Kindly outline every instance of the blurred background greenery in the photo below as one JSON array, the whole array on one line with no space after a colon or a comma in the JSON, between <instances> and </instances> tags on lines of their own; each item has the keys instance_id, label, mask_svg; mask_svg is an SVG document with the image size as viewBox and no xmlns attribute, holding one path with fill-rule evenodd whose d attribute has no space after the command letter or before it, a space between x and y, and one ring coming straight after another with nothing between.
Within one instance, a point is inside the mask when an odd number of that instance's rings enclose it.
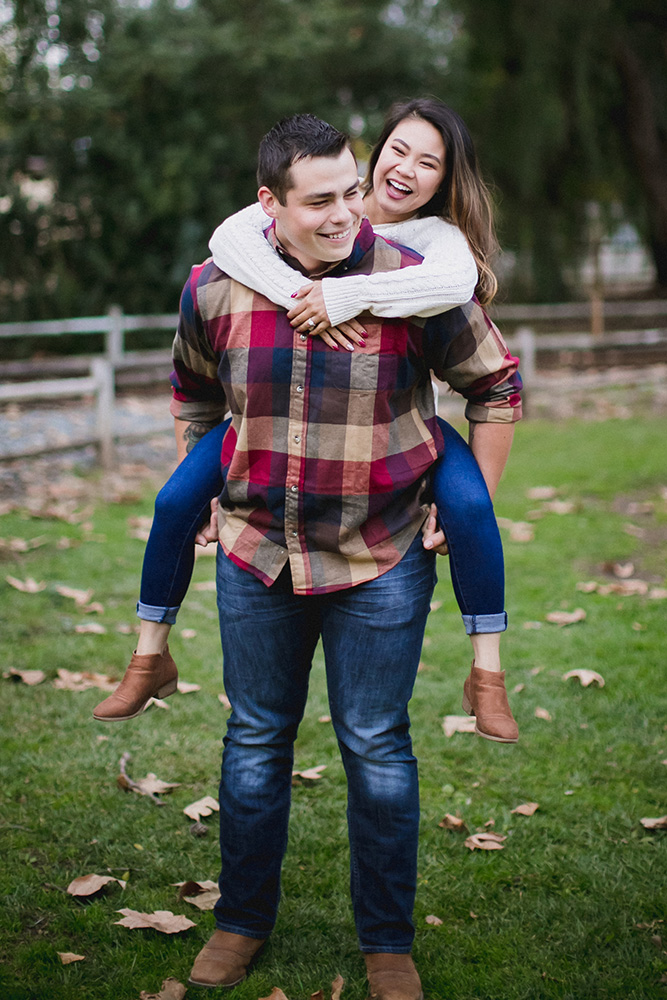
<instances>
[{"instance_id":1,"label":"blurred background greenery","mask_svg":"<svg viewBox=\"0 0 667 1000\"><path fill-rule=\"evenodd\" d=\"M255 153L260 137L279 117L307 109L352 133L361 160L377 135L384 112L396 98L432 94L458 109L469 125L497 204L505 300L554 301L580 296L586 260L602 239L628 241L645 253L643 293L664 294L667 288L667 11L663 0L422 0L85 0L0 0L0 321L98 314L115 301L130 313L175 311L189 265L206 257L209 234L223 217L255 198Z\"/></svg>"}]
</instances>

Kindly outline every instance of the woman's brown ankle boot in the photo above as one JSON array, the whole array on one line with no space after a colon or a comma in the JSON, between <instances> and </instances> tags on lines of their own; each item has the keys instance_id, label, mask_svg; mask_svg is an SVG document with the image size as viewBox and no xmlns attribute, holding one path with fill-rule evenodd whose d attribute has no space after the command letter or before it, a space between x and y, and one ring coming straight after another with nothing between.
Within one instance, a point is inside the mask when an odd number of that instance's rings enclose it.
<instances>
[{"instance_id":1,"label":"woman's brown ankle boot","mask_svg":"<svg viewBox=\"0 0 667 1000\"><path fill-rule=\"evenodd\" d=\"M488 740L515 744L518 740L518 728L509 705L505 685L505 671L496 672L477 668L473 660L470 674L464 683L463 710L469 715L474 715L476 719L475 732Z\"/></svg>"}]
</instances>

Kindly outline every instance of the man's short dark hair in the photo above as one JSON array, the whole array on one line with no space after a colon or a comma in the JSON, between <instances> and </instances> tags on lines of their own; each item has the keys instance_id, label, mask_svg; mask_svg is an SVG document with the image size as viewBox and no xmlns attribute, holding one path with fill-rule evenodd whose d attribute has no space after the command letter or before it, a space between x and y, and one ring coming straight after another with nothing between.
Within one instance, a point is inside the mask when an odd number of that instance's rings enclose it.
<instances>
[{"instance_id":1,"label":"man's short dark hair","mask_svg":"<svg viewBox=\"0 0 667 1000\"><path fill-rule=\"evenodd\" d=\"M259 187L266 186L277 198L281 205L285 205L287 193L293 185L290 173L291 164L307 157L337 157L350 142L347 136L326 122L311 114L299 114L281 120L264 136L260 144L258 156L257 183Z\"/></svg>"}]
</instances>

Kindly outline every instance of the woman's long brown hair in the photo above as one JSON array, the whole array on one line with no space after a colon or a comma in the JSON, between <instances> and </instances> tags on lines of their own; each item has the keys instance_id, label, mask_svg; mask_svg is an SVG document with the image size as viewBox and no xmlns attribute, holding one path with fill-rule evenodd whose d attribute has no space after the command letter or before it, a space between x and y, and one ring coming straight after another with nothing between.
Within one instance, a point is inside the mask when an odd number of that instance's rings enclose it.
<instances>
[{"instance_id":1,"label":"woman's long brown hair","mask_svg":"<svg viewBox=\"0 0 667 1000\"><path fill-rule=\"evenodd\" d=\"M484 306L491 302L497 291L497 280L491 266L491 261L498 248L490 196L479 170L474 144L466 125L458 114L442 102L434 98L420 98L392 105L385 120L382 132L370 155L364 186L365 194L373 190L372 178L381 151L391 133L406 118L422 119L432 125L441 134L445 148L445 175L441 186L432 199L418 211L419 217L435 215L457 226L465 235L478 268L478 283L474 292Z\"/></svg>"}]
</instances>

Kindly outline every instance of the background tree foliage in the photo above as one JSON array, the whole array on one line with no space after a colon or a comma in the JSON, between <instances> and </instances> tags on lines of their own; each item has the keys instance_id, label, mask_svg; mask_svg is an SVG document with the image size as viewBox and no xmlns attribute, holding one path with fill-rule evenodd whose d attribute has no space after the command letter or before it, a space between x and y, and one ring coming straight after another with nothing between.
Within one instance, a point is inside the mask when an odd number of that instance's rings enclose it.
<instances>
[{"instance_id":1,"label":"background tree foliage","mask_svg":"<svg viewBox=\"0 0 667 1000\"><path fill-rule=\"evenodd\" d=\"M394 98L433 93L460 109L478 140L482 162L498 193L501 239L518 254L518 290L527 296L561 297L563 267L581 247L587 202L617 203L642 227L654 251L662 285L667 286L667 215L665 62L667 18L657 0L552 1L547 7L533 0L201 0L0 0L0 320L98 313L117 301L129 312L173 311L189 264L206 256L208 236L220 219L255 197L254 158L260 136L282 115L310 109L357 136L361 153L377 134L384 111Z\"/></svg>"}]
</instances>

